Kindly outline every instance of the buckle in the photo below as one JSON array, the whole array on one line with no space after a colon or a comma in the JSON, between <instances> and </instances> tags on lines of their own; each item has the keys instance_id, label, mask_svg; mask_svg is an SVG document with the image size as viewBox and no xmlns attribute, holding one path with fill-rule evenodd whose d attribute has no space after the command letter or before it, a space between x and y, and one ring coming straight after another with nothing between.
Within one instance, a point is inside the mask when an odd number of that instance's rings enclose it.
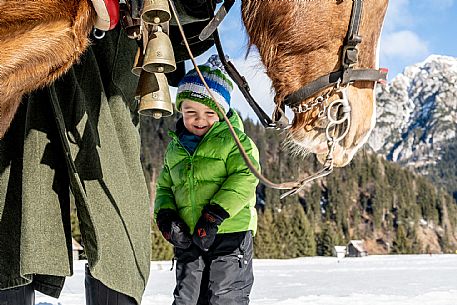
<instances>
[{"instance_id":1,"label":"buckle","mask_svg":"<svg viewBox=\"0 0 457 305\"><path fill-rule=\"evenodd\" d=\"M358 50L357 46L362 42L362 37L354 34L349 37L348 36L348 41L343 45L342 62L342 64L345 69L350 68L352 68L358 61Z\"/></svg>"},{"instance_id":2,"label":"buckle","mask_svg":"<svg viewBox=\"0 0 457 305\"><path fill-rule=\"evenodd\" d=\"M358 50L357 46L346 45L343 49L342 64L344 68L345 69L352 68L358 61Z\"/></svg>"}]
</instances>

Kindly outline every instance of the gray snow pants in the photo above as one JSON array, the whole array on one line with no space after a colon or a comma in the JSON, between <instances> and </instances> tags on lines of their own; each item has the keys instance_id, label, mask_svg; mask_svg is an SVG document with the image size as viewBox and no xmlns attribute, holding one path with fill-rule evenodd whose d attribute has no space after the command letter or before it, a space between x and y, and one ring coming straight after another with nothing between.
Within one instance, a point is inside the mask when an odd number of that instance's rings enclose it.
<instances>
[{"instance_id":1,"label":"gray snow pants","mask_svg":"<svg viewBox=\"0 0 457 305\"><path fill-rule=\"evenodd\" d=\"M187 249L181 249L175 248L176 270L176 287L174 291L174 300L173 305L248 305L250 292L254 281L252 264L253 252L253 240L251 231L243 232L221 234L217 235L214 243L210 248L208 252L204 252L194 245Z\"/></svg>"}]
</instances>

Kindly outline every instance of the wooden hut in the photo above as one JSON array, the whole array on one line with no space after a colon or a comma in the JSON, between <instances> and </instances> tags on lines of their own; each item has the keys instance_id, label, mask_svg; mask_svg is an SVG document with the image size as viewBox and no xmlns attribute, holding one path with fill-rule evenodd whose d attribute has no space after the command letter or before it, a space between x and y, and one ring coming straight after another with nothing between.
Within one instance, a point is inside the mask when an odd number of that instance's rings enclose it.
<instances>
[{"instance_id":1,"label":"wooden hut","mask_svg":"<svg viewBox=\"0 0 457 305\"><path fill-rule=\"evenodd\" d=\"M350 257L363 257L368 255L368 253L365 248L363 240L352 240L348 243L347 248L347 256Z\"/></svg>"}]
</instances>

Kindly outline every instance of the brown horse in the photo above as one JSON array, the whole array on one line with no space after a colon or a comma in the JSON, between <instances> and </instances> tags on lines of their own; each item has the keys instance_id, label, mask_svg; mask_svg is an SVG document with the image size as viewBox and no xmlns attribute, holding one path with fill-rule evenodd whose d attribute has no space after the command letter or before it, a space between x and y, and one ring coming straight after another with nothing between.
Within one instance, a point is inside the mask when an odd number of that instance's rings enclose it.
<instances>
[{"instance_id":1,"label":"brown horse","mask_svg":"<svg viewBox=\"0 0 457 305\"><path fill-rule=\"evenodd\" d=\"M350 21L353 1L344 0L268 1L244 0L242 4L242 15L251 43L257 47L276 93L275 102L279 106L286 96L321 76L337 70L341 67L341 52ZM348 127L348 133L336 147L333 157L335 166L343 166L350 162L356 152L366 141L375 123L374 82L356 81L348 89L348 98L351 108L351 123ZM359 47L358 68L374 68L377 64L377 49L388 0L363 0L364 6L359 32L363 39ZM316 118L317 109L306 113L296 113L290 132L291 141L298 150L317 154L322 163L327 153L326 138L323 119ZM300 103L303 105L311 102L316 95ZM330 102L338 97L334 96L327 101Z\"/></svg>"},{"instance_id":2,"label":"brown horse","mask_svg":"<svg viewBox=\"0 0 457 305\"><path fill-rule=\"evenodd\" d=\"M0 97L0 139L4 134L11 121L23 94L51 83L70 68L89 45L88 35L94 23L94 11L89 0L14 0L0 1ZM344 0L301 0L292 1L270 0L266 1L250 0L243 0L242 5L243 19L252 44L256 45L276 92L275 101L279 106L287 95L320 76L339 69L343 44L351 15L352 1ZM374 105L373 82L356 81L348 89L349 100L352 110L348 133L335 149L334 158L336 166L344 166L350 161L357 150L366 140L374 125L375 111ZM364 0L364 12L361 19L360 34L363 38L360 49L359 67L375 67L378 42L388 0ZM306 113L296 113L290 135L293 143L302 150L316 153L321 160L327 153L326 139L322 119L316 119L316 110ZM330 97L329 102L338 97ZM309 99L301 103L308 103Z\"/></svg>"}]
</instances>

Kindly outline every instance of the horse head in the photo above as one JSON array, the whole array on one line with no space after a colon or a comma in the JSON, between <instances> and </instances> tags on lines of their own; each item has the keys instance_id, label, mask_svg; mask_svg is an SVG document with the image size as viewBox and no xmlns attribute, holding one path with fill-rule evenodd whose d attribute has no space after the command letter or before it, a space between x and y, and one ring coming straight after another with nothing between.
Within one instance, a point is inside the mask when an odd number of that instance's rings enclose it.
<instances>
[{"instance_id":1,"label":"horse head","mask_svg":"<svg viewBox=\"0 0 457 305\"><path fill-rule=\"evenodd\" d=\"M284 99L304 86L324 75L337 71L341 68L343 47L346 38L353 9L353 1L336 0L328 1L266 1L242 0L242 15L251 44L256 46L276 93L275 102L278 108L283 105ZM366 142L375 123L375 81L356 81L348 84L344 91L350 106L350 120L344 123L345 135L334 147L333 160L335 166L344 166L349 163L358 149ZM300 101L298 106L310 111L296 111L289 133L290 142L297 151L316 154L319 160L323 163L330 149L327 143L326 128L329 118L322 114L332 101L341 99L341 91L332 86ZM375 68L377 64L377 55L379 38L387 6L389 0L364 0L359 32L363 40L358 47L358 60L355 68ZM330 112L338 110L326 109Z\"/></svg>"}]
</instances>

